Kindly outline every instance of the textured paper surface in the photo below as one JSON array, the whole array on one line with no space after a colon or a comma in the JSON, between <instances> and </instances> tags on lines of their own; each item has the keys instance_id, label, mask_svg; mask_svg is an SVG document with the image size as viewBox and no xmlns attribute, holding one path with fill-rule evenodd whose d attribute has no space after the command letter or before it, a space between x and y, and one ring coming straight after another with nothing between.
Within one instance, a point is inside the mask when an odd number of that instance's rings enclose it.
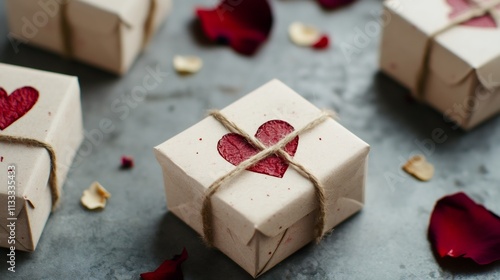
<instances>
[{"instance_id":1,"label":"textured paper surface","mask_svg":"<svg viewBox=\"0 0 500 280\"><path fill-rule=\"evenodd\" d=\"M215 245L254 276L265 271L313 239L312 235L315 216L311 214L317 207L313 185L290 167L282 178L245 171L216 193L212 199L215 222ZM163 167L168 208L198 232L202 230L200 211L203 194L210 184L235 167L220 156L217 150L217 143L228 131L211 116L157 147L155 151L158 160ZM331 228L362 208L364 201L365 164L369 150L368 145L333 120L329 120L310 131L300 136L298 148L294 159L309 168L326 185L327 203L327 230ZM220 111L252 136L261 124L274 119L284 120L298 129L312 120L320 113L318 109L282 83L274 80Z\"/></svg>"},{"instance_id":2,"label":"textured paper surface","mask_svg":"<svg viewBox=\"0 0 500 280\"><path fill-rule=\"evenodd\" d=\"M117 74L123 74L128 70L143 47L145 32L145 23L149 14L150 0L71 0L68 5L67 16L71 32L72 58ZM33 0L6 0L6 7L11 35L26 43L38 46L60 54L65 54L60 8L56 0L37 1ZM157 6L153 21L153 31L157 29L171 9L171 0L156 0Z\"/></svg>"},{"instance_id":3,"label":"textured paper surface","mask_svg":"<svg viewBox=\"0 0 500 280\"><path fill-rule=\"evenodd\" d=\"M0 131L0 134L34 139L48 143L56 150L57 158L58 185L62 187L74 156L83 138L82 119L80 101L80 92L77 78L14 66L0 64L0 84L9 94L20 87L29 86L36 88L40 94L37 102L29 112L4 130ZM7 182L7 165L16 164L16 214L18 219L16 223L16 241L17 249L31 251L35 249L52 207L52 201L50 188L47 184L50 173L50 159L47 151L42 148L27 147L19 144L7 144L0 141L0 156L4 157L0 165L0 182ZM5 220L7 216L7 188L3 186L0 190L0 205L5 208L0 210L0 219ZM5 248L8 234L5 223L1 223L0 232L0 246Z\"/></svg>"},{"instance_id":4,"label":"textured paper surface","mask_svg":"<svg viewBox=\"0 0 500 280\"><path fill-rule=\"evenodd\" d=\"M500 82L500 27L494 28L471 27L459 25L435 37L431 44L427 80L425 84L422 97L429 105L446 114L465 129L472 128L500 111L500 100L498 87ZM413 95L417 95L419 69L423 67L426 42L433 33L449 24L451 8L445 0L390 0L385 2L385 8L386 16L391 16L387 21L382 39L380 67L383 71L410 89ZM487 90L494 92L485 101L477 97L478 92ZM477 100L476 107L472 108L467 102L471 99ZM460 107L469 108L465 113L461 112Z\"/></svg>"}]
</instances>

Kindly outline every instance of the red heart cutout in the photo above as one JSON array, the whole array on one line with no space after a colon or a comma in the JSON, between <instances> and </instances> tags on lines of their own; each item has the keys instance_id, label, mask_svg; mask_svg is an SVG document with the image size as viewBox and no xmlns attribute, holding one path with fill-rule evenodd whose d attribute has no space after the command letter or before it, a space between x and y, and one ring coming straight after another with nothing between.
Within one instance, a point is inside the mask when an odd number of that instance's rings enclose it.
<instances>
[{"instance_id":1,"label":"red heart cutout","mask_svg":"<svg viewBox=\"0 0 500 280\"><path fill-rule=\"evenodd\" d=\"M8 95L4 89L0 87L0 130L4 130L27 113L35 104L39 98L39 94L37 90L31 87L25 87L15 90L12 94Z\"/></svg>"},{"instance_id":2,"label":"red heart cutout","mask_svg":"<svg viewBox=\"0 0 500 280\"><path fill-rule=\"evenodd\" d=\"M490 14L477 17L463 23L462 25L474 27L496 28L497 24L495 20ZM453 8L453 10L450 15L451 18L453 18L468 10L473 7L473 3L469 0L447 0L448 4Z\"/></svg>"},{"instance_id":3,"label":"red heart cutout","mask_svg":"<svg viewBox=\"0 0 500 280\"><path fill-rule=\"evenodd\" d=\"M230 163L236 166L258 153L259 149L250 144L243 136L235 133L230 133L225 135L219 140L217 148L221 156ZM289 134L294 131L293 126L286 122L281 120L271 120L261 125L254 136L267 147L274 145ZM276 155L271 155L246 170L281 178L283 177L289 165L284 159ZM297 136L283 148L290 156L294 156L298 147L299 137Z\"/></svg>"}]
</instances>

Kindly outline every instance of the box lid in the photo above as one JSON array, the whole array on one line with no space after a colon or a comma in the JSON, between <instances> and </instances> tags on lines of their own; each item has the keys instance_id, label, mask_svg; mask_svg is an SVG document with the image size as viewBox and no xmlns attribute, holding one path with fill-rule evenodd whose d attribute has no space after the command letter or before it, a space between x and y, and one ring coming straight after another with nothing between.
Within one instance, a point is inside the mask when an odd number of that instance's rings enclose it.
<instances>
[{"instance_id":1,"label":"box lid","mask_svg":"<svg viewBox=\"0 0 500 280\"><path fill-rule=\"evenodd\" d=\"M79 141L79 136L71 135L66 135L64 130L56 130L56 126L64 123L67 118L64 113L72 108L66 108L76 97L67 93L79 94L78 81L76 77L69 76L41 71L15 66L0 63L0 87L4 89L9 96L17 89L28 86L35 88L39 95L38 100L28 112L3 130L0 129L0 134L33 139L51 144L56 152L75 147L64 146L59 139L63 139L70 143L75 136ZM0 141L0 155L3 159L0 165L4 169L0 174L0 181L7 182L7 165L16 164L16 205L15 212L17 216L27 202L34 207L44 202L39 201L40 197L36 194L40 191L39 186L46 186L50 172L50 159L47 152L43 148L25 147L20 144L7 144ZM7 188L0 188L0 205L7 205ZM72 123L66 125L80 126L81 124ZM0 211L0 216L5 216L5 211ZM73 108L74 112L79 112L80 108ZM67 168L62 165L58 168Z\"/></svg>"},{"instance_id":2,"label":"box lid","mask_svg":"<svg viewBox=\"0 0 500 280\"><path fill-rule=\"evenodd\" d=\"M113 33L118 27L120 23L130 28L140 26L142 27L149 13L151 2L150 0L108 0L104 1L100 0L74 0L69 2L68 11L68 18L71 24L93 30L99 33Z\"/></svg>"},{"instance_id":3,"label":"box lid","mask_svg":"<svg viewBox=\"0 0 500 280\"><path fill-rule=\"evenodd\" d=\"M500 8L490 14L497 18L497 27L479 27L463 25L458 25L445 32L441 33L435 37L434 41L439 47L433 47L429 66L433 72L450 85L458 84L463 81L470 75L475 73L486 88L493 90L500 80L500 38ZM425 34L430 36L449 25L453 21L450 15L454 12L452 7L447 0L389 0L384 3L387 8L401 16ZM454 62L450 63L449 55L460 58ZM442 51L441 55L436 55L432 52L437 51ZM444 50L450 53L444 55Z\"/></svg>"},{"instance_id":4,"label":"box lid","mask_svg":"<svg viewBox=\"0 0 500 280\"><path fill-rule=\"evenodd\" d=\"M278 235L299 220L317 208L314 186L290 166L282 178L246 171L223 187L212 197L213 215L226 223L243 242L248 243L257 231L271 237ZM197 124L160 145L156 149L157 157L163 166L168 162L176 165L185 176L189 176L198 183L187 187L198 188L200 193L204 193L213 182L236 167L225 160L217 150L218 141L229 132L212 117L208 117ZM281 82L273 80L220 111L252 136L262 124L268 121L279 119L287 122L297 129L307 124L319 115L321 111ZM307 167L323 182L329 181L336 171L341 170L360 157L367 157L369 146L334 120L330 119L299 137L299 143L294 159ZM328 208L337 202L335 196L335 189L330 185L326 191ZM359 166L354 169L346 171L345 175L358 170ZM363 204L357 201L356 207Z\"/></svg>"}]
</instances>

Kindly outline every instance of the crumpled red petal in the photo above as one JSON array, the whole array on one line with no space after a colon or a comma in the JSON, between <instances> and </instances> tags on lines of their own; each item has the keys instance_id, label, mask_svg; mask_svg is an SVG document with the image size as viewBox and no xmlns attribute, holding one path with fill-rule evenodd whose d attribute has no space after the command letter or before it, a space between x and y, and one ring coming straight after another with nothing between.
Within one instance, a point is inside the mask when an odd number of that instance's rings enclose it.
<instances>
[{"instance_id":1,"label":"crumpled red petal","mask_svg":"<svg viewBox=\"0 0 500 280\"><path fill-rule=\"evenodd\" d=\"M346 5L350 4L356 1L357 0L318 0L319 3L325 8L330 9L334 9L339 8Z\"/></svg>"},{"instance_id":2,"label":"crumpled red petal","mask_svg":"<svg viewBox=\"0 0 500 280\"><path fill-rule=\"evenodd\" d=\"M329 46L329 37L327 35L323 35L312 47L316 49L327 49Z\"/></svg>"},{"instance_id":3,"label":"crumpled red petal","mask_svg":"<svg viewBox=\"0 0 500 280\"><path fill-rule=\"evenodd\" d=\"M181 264L188 258L188 254L186 249L184 248L181 255L175 255L171 260L167 260L162 263L154 272L143 273L140 275L143 280L184 280L182 269L181 271Z\"/></svg>"},{"instance_id":4,"label":"crumpled red petal","mask_svg":"<svg viewBox=\"0 0 500 280\"><path fill-rule=\"evenodd\" d=\"M475 27L496 28L497 24L495 20L492 15L486 15L477 17L463 23L462 25L467 26ZM447 0L447 3L452 7L452 11L449 16L452 18L457 16L464 12L468 11L473 7L473 3L468 0Z\"/></svg>"},{"instance_id":5,"label":"crumpled red petal","mask_svg":"<svg viewBox=\"0 0 500 280\"><path fill-rule=\"evenodd\" d=\"M202 26L203 31L210 40L214 42L221 42L229 44L235 51L247 55L253 55L258 49L268 38L273 24L273 17L271 7L268 0L224 0L214 9L197 9L196 12Z\"/></svg>"},{"instance_id":6,"label":"crumpled red petal","mask_svg":"<svg viewBox=\"0 0 500 280\"><path fill-rule=\"evenodd\" d=\"M436 204L431 217L429 228L429 239L437 253L442 257L463 258L471 259L478 264L485 265L500 260L500 217L491 212L481 205L477 204L464 193L458 193L440 199Z\"/></svg>"}]
</instances>

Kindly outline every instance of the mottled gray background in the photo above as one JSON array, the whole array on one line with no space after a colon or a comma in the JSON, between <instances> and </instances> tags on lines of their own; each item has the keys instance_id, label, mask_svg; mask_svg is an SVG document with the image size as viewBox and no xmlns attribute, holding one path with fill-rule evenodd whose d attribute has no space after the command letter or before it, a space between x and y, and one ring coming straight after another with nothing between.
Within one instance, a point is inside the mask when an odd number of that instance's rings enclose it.
<instances>
[{"instance_id":1,"label":"mottled gray background","mask_svg":"<svg viewBox=\"0 0 500 280\"><path fill-rule=\"evenodd\" d=\"M0 4L0 58L2 62L80 76L84 122L86 131L96 129L103 118L111 119L115 128L69 176L65 186L63 207L51 216L35 253L17 253L16 274L7 272L5 262L1 261L0 279L139 279L139 273L152 270L164 260L181 251L185 245L191 257L183 266L186 279L251 279L245 272L220 252L205 248L196 233L166 211L161 171L152 153L152 147L175 135L200 120L209 108L222 108L273 78L279 78L316 105L335 109L341 115L341 123L372 146L365 207L363 211L340 226L320 244L307 246L264 275L259 279L464 279L470 277L481 279L500 279L500 264L478 268L466 262L455 265L446 262L439 264L433 254L426 236L429 217L435 201L447 194L463 191L495 212L500 214L500 159L500 118L496 118L468 133L453 129L441 115L426 107L409 101L405 89L377 72L379 38L375 37L348 61L341 51L342 44L351 44L357 28L364 29L381 7L381 0L364 0L339 11L324 11L313 1L272 1L276 21L271 38L255 56L251 58L240 56L227 47L210 45L196 37L193 10L196 5L214 5L216 0L176 0L175 11L127 76L120 78L30 47L22 46L17 55L8 42L4 8ZM442 128L449 138L445 143L439 144L427 155L438 171L430 183L421 183L400 172L401 162L415 152L423 152L416 143L428 139L435 128ZM322 52L296 47L289 42L287 31L289 24L297 20L311 23L323 28L332 36L334 48ZM148 67L154 68L158 65L171 74L122 120L121 115L111 111L111 105L115 99L130 98L131 89L141 84ZM105 211L97 213L85 211L79 203L82 192L94 180L100 181L113 195ZM198 75L181 78L171 70L171 59L176 54L196 54L203 58L205 67ZM122 153L135 156L137 167L130 171L119 171L118 166ZM4 260L7 251L2 248L0 260ZM385 178L397 178L391 182Z\"/></svg>"}]
</instances>

